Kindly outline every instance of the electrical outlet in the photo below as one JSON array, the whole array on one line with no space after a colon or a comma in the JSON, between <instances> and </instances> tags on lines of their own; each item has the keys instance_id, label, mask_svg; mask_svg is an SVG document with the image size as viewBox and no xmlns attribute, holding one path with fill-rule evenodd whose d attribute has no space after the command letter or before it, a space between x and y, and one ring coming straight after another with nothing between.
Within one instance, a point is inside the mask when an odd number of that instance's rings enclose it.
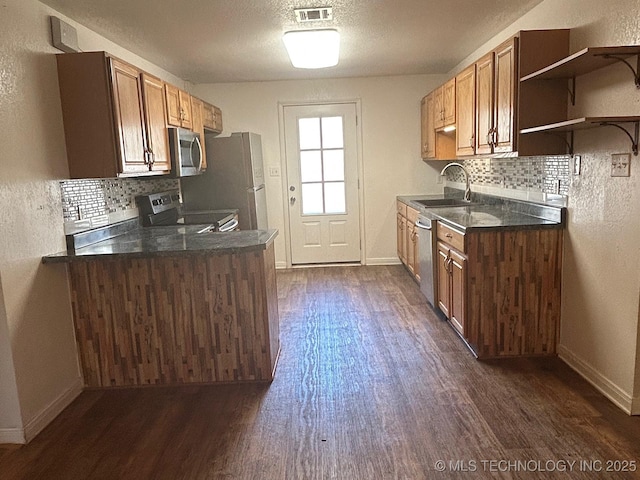
<instances>
[{"instance_id":1,"label":"electrical outlet","mask_svg":"<svg viewBox=\"0 0 640 480\"><path fill-rule=\"evenodd\" d=\"M573 158L573 175L577 175L576 176L581 174L581 156L579 155L574 155Z\"/></svg>"},{"instance_id":2,"label":"electrical outlet","mask_svg":"<svg viewBox=\"0 0 640 480\"><path fill-rule=\"evenodd\" d=\"M611 177L630 177L630 164L631 154L612 154L611 159Z\"/></svg>"},{"instance_id":3,"label":"electrical outlet","mask_svg":"<svg viewBox=\"0 0 640 480\"><path fill-rule=\"evenodd\" d=\"M278 166L269 166L269 173L270 177L279 177L280 175L280 167Z\"/></svg>"}]
</instances>

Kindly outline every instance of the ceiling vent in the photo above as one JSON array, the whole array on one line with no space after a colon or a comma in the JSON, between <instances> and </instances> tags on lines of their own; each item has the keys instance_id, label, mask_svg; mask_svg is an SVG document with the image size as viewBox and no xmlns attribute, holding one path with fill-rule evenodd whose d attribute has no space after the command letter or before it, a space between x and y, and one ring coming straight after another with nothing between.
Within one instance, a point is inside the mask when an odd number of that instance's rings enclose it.
<instances>
[{"instance_id":1,"label":"ceiling vent","mask_svg":"<svg viewBox=\"0 0 640 480\"><path fill-rule=\"evenodd\" d=\"M294 9L296 20L299 23L317 22L332 21L333 17L332 7L315 7L313 8L306 8Z\"/></svg>"}]
</instances>

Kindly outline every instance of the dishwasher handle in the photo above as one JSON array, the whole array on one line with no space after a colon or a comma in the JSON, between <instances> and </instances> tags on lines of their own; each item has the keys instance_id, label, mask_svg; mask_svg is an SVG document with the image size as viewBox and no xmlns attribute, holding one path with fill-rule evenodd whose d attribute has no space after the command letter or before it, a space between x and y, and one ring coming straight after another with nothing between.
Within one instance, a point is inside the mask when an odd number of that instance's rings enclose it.
<instances>
[{"instance_id":1,"label":"dishwasher handle","mask_svg":"<svg viewBox=\"0 0 640 480\"><path fill-rule=\"evenodd\" d=\"M419 218L417 221L416 219L415 225L416 227L427 230L432 230L432 229L431 225L427 225L421 222Z\"/></svg>"}]
</instances>

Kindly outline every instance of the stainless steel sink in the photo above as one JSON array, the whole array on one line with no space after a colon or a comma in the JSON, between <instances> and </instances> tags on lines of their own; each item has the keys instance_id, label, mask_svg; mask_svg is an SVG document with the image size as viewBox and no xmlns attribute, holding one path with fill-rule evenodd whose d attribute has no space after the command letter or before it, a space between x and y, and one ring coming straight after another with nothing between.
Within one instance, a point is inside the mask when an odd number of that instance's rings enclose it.
<instances>
[{"instance_id":1,"label":"stainless steel sink","mask_svg":"<svg viewBox=\"0 0 640 480\"><path fill-rule=\"evenodd\" d=\"M414 200L415 202L427 207L448 207L467 206L474 205L474 203L461 199L449 198L443 199L434 199Z\"/></svg>"}]
</instances>

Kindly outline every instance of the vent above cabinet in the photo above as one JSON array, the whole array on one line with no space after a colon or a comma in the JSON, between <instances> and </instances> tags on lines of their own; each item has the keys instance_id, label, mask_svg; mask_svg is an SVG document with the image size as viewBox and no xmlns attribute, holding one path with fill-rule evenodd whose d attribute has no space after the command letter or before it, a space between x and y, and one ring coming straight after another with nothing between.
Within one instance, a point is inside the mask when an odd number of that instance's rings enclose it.
<instances>
[{"instance_id":1,"label":"vent above cabinet","mask_svg":"<svg viewBox=\"0 0 640 480\"><path fill-rule=\"evenodd\" d=\"M322 21L332 21L333 19L332 7L316 7L312 8L306 8L294 9L297 23L302 23Z\"/></svg>"}]
</instances>

